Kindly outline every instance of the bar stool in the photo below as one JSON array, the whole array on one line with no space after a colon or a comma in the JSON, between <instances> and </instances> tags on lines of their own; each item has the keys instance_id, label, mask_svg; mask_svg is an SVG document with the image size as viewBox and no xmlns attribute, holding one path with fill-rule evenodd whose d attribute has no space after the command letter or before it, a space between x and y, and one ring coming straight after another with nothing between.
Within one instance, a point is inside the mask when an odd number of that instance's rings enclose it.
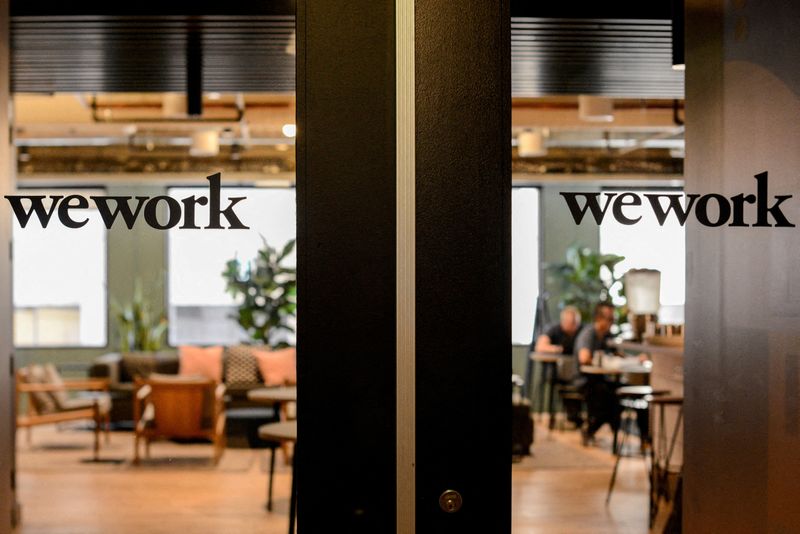
<instances>
[{"instance_id":1,"label":"bar stool","mask_svg":"<svg viewBox=\"0 0 800 534\"><path fill-rule=\"evenodd\" d=\"M555 402L554 404L555 390L558 379L558 361L562 357L556 354L533 352L529 356L529 360L541 366L541 373L539 377L539 381L534 391L538 397L538 409L544 412L545 402L547 403L547 408L546 412L549 414L548 427L551 431L555 425Z\"/></svg>"},{"instance_id":2,"label":"bar stool","mask_svg":"<svg viewBox=\"0 0 800 534\"><path fill-rule=\"evenodd\" d=\"M654 420L658 417L658 439L651 449L650 496L650 526L652 527L658 513L658 501L663 498L666 503L672 502L678 491L670 492L668 480L670 463L674 452L682 422L683 410L683 396L661 396L650 399L650 404L657 409L651 415ZM665 411L667 406L674 406L678 408L677 417L667 446L667 437ZM678 474L679 480L682 474L679 470ZM679 481L675 488L679 487Z\"/></svg>"},{"instance_id":3,"label":"bar stool","mask_svg":"<svg viewBox=\"0 0 800 534\"><path fill-rule=\"evenodd\" d=\"M562 409L565 413L567 421L569 419L569 415L571 411L577 420L573 421L577 428L581 428L585 420L584 414L585 410L585 397L578 388L570 384L563 384L556 387ZM559 430L564 431L564 422L562 418L559 422Z\"/></svg>"},{"instance_id":4,"label":"bar stool","mask_svg":"<svg viewBox=\"0 0 800 534\"><path fill-rule=\"evenodd\" d=\"M631 433L633 425L637 418L637 410L647 410L651 401L670 392L666 390L657 390L649 386L622 386L615 391L623 410L619 426L614 437L614 451L616 455L616 460L612 473L607 494L606 505L610 500L614 487L619 465L624 453L626 438ZM646 435L640 435L643 445L649 438L649 431ZM618 430L622 430L621 441L617 445L617 434Z\"/></svg>"}]
</instances>

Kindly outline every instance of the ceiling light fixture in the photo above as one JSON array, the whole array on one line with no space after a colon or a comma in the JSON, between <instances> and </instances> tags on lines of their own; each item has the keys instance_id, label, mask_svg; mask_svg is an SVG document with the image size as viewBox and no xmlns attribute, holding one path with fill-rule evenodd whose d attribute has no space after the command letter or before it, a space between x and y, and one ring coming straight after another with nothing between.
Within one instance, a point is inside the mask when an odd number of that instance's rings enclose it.
<instances>
[{"instance_id":1,"label":"ceiling light fixture","mask_svg":"<svg viewBox=\"0 0 800 534\"><path fill-rule=\"evenodd\" d=\"M286 55L296 56L296 31L293 29L285 48Z\"/></svg>"},{"instance_id":2,"label":"ceiling light fixture","mask_svg":"<svg viewBox=\"0 0 800 534\"><path fill-rule=\"evenodd\" d=\"M685 71L685 35L684 28L685 22L684 9L684 0L671 0L671 35L672 57L672 69L678 71Z\"/></svg>"},{"instance_id":3,"label":"ceiling light fixture","mask_svg":"<svg viewBox=\"0 0 800 534\"><path fill-rule=\"evenodd\" d=\"M532 131L524 131L519 134L517 140L518 156L522 158L539 157L543 156L547 154L547 148L545 145L545 137L542 130L537 129Z\"/></svg>"},{"instance_id":4,"label":"ceiling light fixture","mask_svg":"<svg viewBox=\"0 0 800 534\"><path fill-rule=\"evenodd\" d=\"M614 111L614 104L613 99L587 95L578 95L579 119L590 122L612 122L614 119L613 109Z\"/></svg>"},{"instance_id":5,"label":"ceiling light fixture","mask_svg":"<svg viewBox=\"0 0 800 534\"><path fill-rule=\"evenodd\" d=\"M190 155L194 157L213 157L219 155L219 133L215 130L204 130L192 134L192 144L190 148Z\"/></svg>"},{"instance_id":6,"label":"ceiling light fixture","mask_svg":"<svg viewBox=\"0 0 800 534\"><path fill-rule=\"evenodd\" d=\"M297 129L296 124L284 124L282 127L282 132L285 137L292 138L296 137Z\"/></svg>"}]
</instances>

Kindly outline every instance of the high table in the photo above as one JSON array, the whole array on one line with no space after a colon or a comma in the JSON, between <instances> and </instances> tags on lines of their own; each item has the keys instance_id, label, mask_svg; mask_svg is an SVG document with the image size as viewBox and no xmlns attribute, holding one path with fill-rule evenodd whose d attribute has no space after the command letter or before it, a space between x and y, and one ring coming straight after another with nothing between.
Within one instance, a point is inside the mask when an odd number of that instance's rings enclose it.
<instances>
[{"instance_id":1,"label":"high table","mask_svg":"<svg viewBox=\"0 0 800 534\"><path fill-rule=\"evenodd\" d=\"M296 488L295 473L297 450L297 420L262 425L259 429L259 438L269 441L277 441L282 443L293 442L295 443L294 453L292 457L292 471L289 518L289 534L294 534L295 530L297 495ZM272 493L274 466L274 449L273 449L269 475L268 496L267 508L271 511L272 505Z\"/></svg>"},{"instance_id":2,"label":"high table","mask_svg":"<svg viewBox=\"0 0 800 534\"><path fill-rule=\"evenodd\" d=\"M285 403L297 400L297 386L283 386L281 387L259 388L248 391L248 399L254 402L274 404L280 410L285 410Z\"/></svg>"},{"instance_id":3,"label":"high table","mask_svg":"<svg viewBox=\"0 0 800 534\"><path fill-rule=\"evenodd\" d=\"M279 415L280 420L285 421L288 419L287 415L287 403L297 401L297 386L281 386L277 387L270 387L254 389L248 392L248 399L254 402L272 405ZM284 453L287 466L289 457L288 448L284 441L281 446Z\"/></svg>"},{"instance_id":4,"label":"high table","mask_svg":"<svg viewBox=\"0 0 800 534\"><path fill-rule=\"evenodd\" d=\"M584 365L580 366L581 373L589 375L601 375L618 378L623 375L628 374L648 374L651 372L651 368L644 365L632 364L630 365L624 365L617 367L611 367L591 365Z\"/></svg>"},{"instance_id":5,"label":"high table","mask_svg":"<svg viewBox=\"0 0 800 534\"><path fill-rule=\"evenodd\" d=\"M292 485L294 495L294 457L296 453L296 421L286 421L287 417L286 408L288 402L293 402L297 400L297 386L281 386L254 389L248 392L248 399L255 402L273 405L275 409L280 415L282 422L259 426L259 438L271 441L279 442L288 463L289 454L288 447L288 442L295 441L295 450L292 456ZM272 511L272 487L275 458L275 452L272 448L270 460L270 469L268 489L268 498L266 507L268 511ZM290 435L281 437L269 438L264 438L264 432L273 432L290 431L294 428L294 438ZM291 514L292 530L294 523L294 513L292 510ZM292 509L296 506L293 500Z\"/></svg>"},{"instance_id":6,"label":"high table","mask_svg":"<svg viewBox=\"0 0 800 534\"><path fill-rule=\"evenodd\" d=\"M560 357L572 357L569 355L561 356L553 353L531 352L530 357L531 361L539 363L542 367L542 372L537 390L537 394L539 397L539 406L543 408L544 402L544 387L545 383L549 383L548 402L547 402L549 417L548 429L553 429L555 424L554 394L557 378L557 364ZM544 374L548 374L547 378Z\"/></svg>"},{"instance_id":7,"label":"high table","mask_svg":"<svg viewBox=\"0 0 800 534\"><path fill-rule=\"evenodd\" d=\"M580 372L585 375L602 376L612 378L615 383L619 383L621 376L628 374L649 375L652 369L648 366L636 363L626 363L622 365L612 367L608 366L584 365L580 365ZM618 449L617 437L617 433L615 432L612 446L612 450L616 453Z\"/></svg>"}]
</instances>

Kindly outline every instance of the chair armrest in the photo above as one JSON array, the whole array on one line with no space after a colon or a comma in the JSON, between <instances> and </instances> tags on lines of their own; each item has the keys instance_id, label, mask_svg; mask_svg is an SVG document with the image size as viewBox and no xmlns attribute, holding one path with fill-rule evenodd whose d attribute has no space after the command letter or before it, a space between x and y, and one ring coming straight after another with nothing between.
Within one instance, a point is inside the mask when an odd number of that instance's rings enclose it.
<instances>
[{"instance_id":1,"label":"chair armrest","mask_svg":"<svg viewBox=\"0 0 800 534\"><path fill-rule=\"evenodd\" d=\"M88 379L84 379L68 380L64 381L65 388L69 390L109 390L109 380L100 378L90 378Z\"/></svg>"},{"instance_id":2,"label":"chair armrest","mask_svg":"<svg viewBox=\"0 0 800 534\"><path fill-rule=\"evenodd\" d=\"M67 381L61 384L27 383L17 383L18 391L23 392L52 392L74 390L108 390L108 381L99 379L90 379L88 380L73 380Z\"/></svg>"},{"instance_id":3,"label":"chair armrest","mask_svg":"<svg viewBox=\"0 0 800 534\"><path fill-rule=\"evenodd\" d=\"M219 383L216 387L214 393L213 418L217 427L221 423L224 430L225 418L225 401L226 387L224 383Z\"/></svg>"},{"instance_id":4,"label":"chair armrest","mask_svg":"<svg viewBox=\"0 0 800 534\"><path fill-rule=\"evenodd\" d=\"M152 388L149 384L145 384L136 391L136 399L140 401L145 400L152 392Z\"/></svg>"}]
</instances>

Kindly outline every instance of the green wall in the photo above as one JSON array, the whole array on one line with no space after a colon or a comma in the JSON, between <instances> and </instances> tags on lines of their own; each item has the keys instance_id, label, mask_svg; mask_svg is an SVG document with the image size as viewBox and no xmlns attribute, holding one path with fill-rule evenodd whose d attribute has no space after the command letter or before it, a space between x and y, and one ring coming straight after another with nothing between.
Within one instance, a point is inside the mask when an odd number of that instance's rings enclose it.
<instances>
[{"instance_id":1,"label":"green wall","mask_svg":"<svg viewBox=\"0 0 800 534\"><path fill-rule=\"evenodd\" d=\"M596 250L599 248L599 230L598 226L591 217L584 219L580 225L576 225L563 199L559 194L561 191L580 192L599 192L601 188L597 185L575 184L546 184L541 187L540 203L541 223L541 264L559 263L564 261L567 248L573 244L578 243ZM558 297L552 285L548 283L547 277L542 271L542 292L551 294L548 304L551 320L556 320L559 311L557 304Z\"/></svg>"},{"instance_id":2,"label":"green wall","mask_svg":"<svg viewBox=\"0 0 800 534\"><path fill-rule=\"evenodd\" d=\"M562 191L579 192L600 192L600 185L548 183L540 185L540 261L542 266L541 279L541 293L554 293L547 303L551 320L555 320L559 314L557 296L549 283L544 271L544 264L564 262L567 248L576 242L595 249L599 248L599 228L592 218L589 222L583 221L581 225L576 225L565 205L563 197L558 194ZM515 345L512 350L512 372L525 378L529 346ZM528 389L532 401L532 410L537 412L544 408L538 405L535 387L539 384L541 369L537 366L533 369L532 383Z\"/></svg>"}]
</instances>

